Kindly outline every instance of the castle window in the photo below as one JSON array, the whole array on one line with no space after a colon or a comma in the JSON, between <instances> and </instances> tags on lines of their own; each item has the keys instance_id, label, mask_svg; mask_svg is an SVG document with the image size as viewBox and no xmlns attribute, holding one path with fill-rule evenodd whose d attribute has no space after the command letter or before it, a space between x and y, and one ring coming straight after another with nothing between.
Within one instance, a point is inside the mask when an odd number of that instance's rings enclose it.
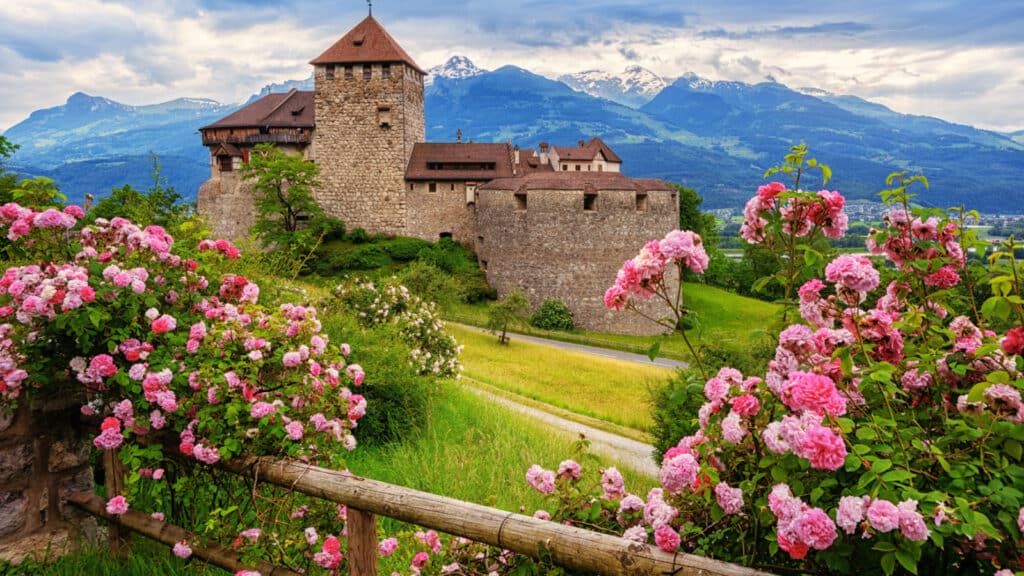
<instances>
[{"instance_id":1,"label":"castle window","mask_svg":"<svg viewBox=\"0 0 1024 576\"><path fill-rule=\"evenodd\" d=\"M599 172L603 172L603 165L598 165L598 170Z\"/></svg>"},{"instance_id":2,"label":"castle window","mask_svg":"<svg viewBox=\"0 0 1024 576\"><path fill-rule=\"evenodd\" d=\"M437 183L435 182L429 182L428 187L428 191L431 192L437 192Z\"/></svg>"},{"instance_id":3,"label":"castle window","mask_svg":"<svg viewBox=\"0 0 1024 576\"><path fill-rule=\"evenodd\" d=\"M575 171L581 171L581 165L577 164L576 166L575 164Z\"/></svg>"},{"instance_id":4,"label":"castle window","mask_svg":"<svg viewBox=\"0 0 1024 576\"><path fill-rule=\"evenodd\" d=\"M391 65L389 64L383 64L382 67L382 78L385 79L389 79L391 76Z\"/></svg>"},{"instance_id":5,"label":"castle window","mask_svg":"<svg viewBox=\"0 0 1024 576\"><path fill-rule=\"evenodd\" d=\"M647 207L648 195L645 193L637 193L635 201L636 211L642 212L647 211Z\"/></svg>"},{"instance_id":6,"label":"castle window","mask_svg":"<svg viewBox=\"0 0 1024 576\"><path fill-rule=\"evenodd\" d=\"M597 193L584 193L584 211L596 211L597 207Z\"/></svg>"},{"instance_id":7,"label":"castle window","mask_svg":"<svg viewBox=\"0 0 1024 576\"><path fill-rule=\"evenodd\" d=\"M439 235L439 239L452 239L453 236L451 232L441 232Z\"/></svg>"},{"instance_id":8,"label":"castle window","mask_svg":"<svg viewBox=\"0 0 1024 576\"><path fill-rule=\"evenodd\" d=\"M477 236L477 244L479 245L483 245L484 241L484 237L482 236Z\"/></svg>"},{"instance_id":9,"label":"castle window","mask_svg":"<svg viewBox=\"0 0 1024 576\"><path fill-rule=\"evenodd\" d=\"M565 171L569 170L568 169L568 165L567 164L563 164L562 166L562 170Z\"/></svg>"},{"instance_id":10,"label":"castle window","mask_svg":"<svg viewBox=\"0 0 1024 576\"><path fill-rule=\"evenodd\" d=\"M233 161L231 157L226 155L222 155L217 157L218 162L220 171L225 172L232 171L233 167Z\"/></svg>"},{"instance_id":11,"label":"castle window","mask_svg":"<svg viewBox=\"0 0 1024 576\"><path fill-rule=\"evenodd\" d=\"M345 65L344 68L344 79L349 80L353 79L353 66L351 65Z\"/></svg>"},{"instance_id":12,"label":"castle window","mask_svg":"<svg viewBox=\"0 0 1024 576\"><path fill-rule=\"evenodd\" d=\"M456 184L452 183L450 185L450 191L454 191L455 189L455 185Z\"/></svg>"},{"instance_id":13,"label":"castle window","mask_svg":"<svg viewBox=\"0 0 1024 576\"><path fill-rule=\"evenodd\" d=\"M328 64L325 68L325 80L334 80L335 76L335 64Z\"/></svg>"},{"instance_id":14,"label":"castle window","mask_svg":"<svg viewBox=\"0 0 1024 576\"><path fill-rule=\"evenodd\" d=\"M370 80L372 77L372 66L368 64L364 64L363 67L362 76L364 80Z\"/></svg>"},{"instance_id":15,"label":"castle window","mask_svg":"<svg viewBox=\"0 0 1024 576\"><path fill-rule=\"evenodd\" d=\"M514 193L515 209L518 211L523 211L527 210L527 197L526 193Z\"/></svg>"},{"instance_id":16,"label":"castle window","mask_svg":"<svg viewBox=\"0 0 1024 576\"><path fill-rule=\"evenodd\" d=\"M485 260L481 260L481 269L485 271L487 270L488 266L488 262Z\"/></svg>"},{"instance_id":17,"label":"castle window","mask_svg":"<svg viewBox=\"0 0 1024 576\"><path fill-rule=\"evenodd\" d=\"M378 105L377 109L378 111L378 122L381 128L386 128L390 127L391 123L391 105L384 103Z\"/></svg>"},{"instance_id":18,"label":"castle window","mask_svg":"<svg viewBox=\"0 0 1024 576\"><path fill-rule=\"evenodd\" d=\"M409 183L409 189L410 191L414 191L414 185L413 183Z\"/></svg>"}]
</instances>

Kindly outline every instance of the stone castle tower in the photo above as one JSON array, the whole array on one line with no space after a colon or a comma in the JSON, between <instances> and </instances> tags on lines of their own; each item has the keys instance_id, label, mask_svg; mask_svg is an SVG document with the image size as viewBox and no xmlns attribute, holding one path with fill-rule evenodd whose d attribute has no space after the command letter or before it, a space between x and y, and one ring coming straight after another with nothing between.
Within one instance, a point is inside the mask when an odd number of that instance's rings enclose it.
<instances>
[{"instance_id":1,"label":"stone castle tower","mask_svg":"<svg viewBox=\"0 0 1024 576\"><path fill-rule=\"evenodd\" d=\"M200 188L197 208L215 234L233 238L244 237L256 221L251 184L238 176L255 144L268 143L319 165L321 185L313 192L327 215L343 220L347 228L434 241L447 237L473 248L489 282L502 296L515 289L524 290L535 308L548 298L557 298L570 307L579 326L598 330L639 334L660 332L660 327L637 316L607 311L601 298L622 264L651 238L660 237L678 225L678 200L675 188L660 180L630 178L621 172L622 159L598 137L566 147L541 142L538 150L523 149L510 143L425 142L424 72L371 15L311 62L314 68L314 90L267 95L199 131L210 152L211 178ZM652 303L648 316L659 317L667 313Z\"/></svg>"},{"instance_id":2,"label":"stone castle tower","mask_svg":"<svg viewBox=\"0 0 1024 576\"><path fill-rule=\"evenodd\" d=\"M322 185L317 191L317 199L327 212L340 218L352 227L361 226L371 233L403 234L406 230L408 206L404 176L415 143L425 141L424 72L375 19L370 15L310 63L314 66L316 128L313 138L313 148L319 165Z\"/></svg>"}]
</instances>

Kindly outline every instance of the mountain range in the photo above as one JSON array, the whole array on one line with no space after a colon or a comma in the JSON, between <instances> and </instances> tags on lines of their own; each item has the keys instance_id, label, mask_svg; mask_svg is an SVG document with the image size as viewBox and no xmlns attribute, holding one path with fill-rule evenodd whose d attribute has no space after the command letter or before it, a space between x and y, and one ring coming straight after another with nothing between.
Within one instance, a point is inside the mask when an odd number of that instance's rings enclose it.
<instances>
[{"instance_id":1,"label":"mountain range","mask_svg":"<svg viewBox=\"0 0 1024 576\"><path fill-rule=\"evenodd\" d=\"M874 199L890 172L904 170L927 175L933 187L918 199L938 207L963 204L987 212L1023 212L1019 183L1024 179L1024 131L1006 134L982 130L929 117L897 113L881 105L854 96L836 95L811 88L792 89L773 81L756 84L708 80L689 73L672 80L635 66L617 74L591 70L553 80L510 65L485 71L464 57L457 57L429 70L425 89L427 141L454 141L458 129L466 140L481 142L511 141L529 149L544 141L565 145L599 135L623 158L625 171L631 176L661 178L696 188L705 199L704 208L740 207L762 181L764 170L780 162L792 144L806 142L816 158L832 167L835 177L827 187L843 191L848 198ZM209 173L208 153L196 131L239 107L203 99L181 99L150 106L131 106L76 92L62 106L36 111L3 135L21 147L9 166L22 174L52 176L73 201L89 192L99 195L127 183L143 189L150 183L150 149L161 157L163 175L185 198L192 198ZM248 100L293 88L312 89L311 78L266 86ZM803 182L806 188L820 187L820 181Z\"/></svg>"}]
</instances>

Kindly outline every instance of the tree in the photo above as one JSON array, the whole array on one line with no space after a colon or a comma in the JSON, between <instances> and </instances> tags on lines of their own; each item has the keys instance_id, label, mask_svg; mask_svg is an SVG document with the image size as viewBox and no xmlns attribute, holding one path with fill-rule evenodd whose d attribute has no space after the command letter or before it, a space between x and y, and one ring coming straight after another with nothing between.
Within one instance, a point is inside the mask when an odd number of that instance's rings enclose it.
<instances>
[{"instance_id":1,"label":"tree","mask_svg":"<svg viewBox=\"0 0 1024 576\"><path fill-rule=\"evenodd\" d=\"M703 200L696 190L677 184L673 184L678 193L679 205L679 229L692 231L700 235L707 250L717 247L719 241L717 221L713 215L701 212L699 208Z\"/></svg>"},{"instance_id":2,"label":"tree","mask_svg":"<svg viewBox=\"0 0 1024 576\"><path fill-rule=\"evenodd\" d=\"M514 323L525 323L526 318L530 311L529 301L523 292L515 290L507 294L505 298L501 300L491 307L488 317L487 328L492 334L498 333L498 340L500 344L508 344L510 340L507 335L507 328Z\"/></svg>"},{"instance_id":3,"label":"tree","mask_svg":"<svg viewBox=\"0 0 1024 576\"><path fill-rule=\"evenodd\" d=\"M12 143L0 134L0 205L4 204L12 200L11 192L15 187L17 183L17 174L12 173L7 171L4 164L4 160L11 157L19 147L17 144Z\"/></svg>"},{"instance_id":4,"label":"tree","mask_svg":"<svg viewBox=\"0 0 1024 576\"><path fill-rule=\"evenodd\" d=\"M162 165L156 153L151 151L152 175L153 185L145 192L137 190L127 184L120 188L113 189L109 195L99 200L89 213L89 222L93 221L97 218L109 219L118 216L143 224L155 224L174 231L187 217L191 210L190 206L182 202L182 197L171 187L166 186L167 180L160 173Z\"/></svg>"},{"instance_id":5,"label":"tree","mask_svg":"<svg viewBox=\"0 0 1024 576\"><path fill-rule=\"evenodd\" d=\"M258 235L264 245L290 246L298 241L302 222L322 219L325 213L313 197L312 188L319 185L317 178L320 173L316 164L303 161L300 156L285 153L271 144L259 144L254 149L249 161L242 169L242 179L251 182L256 195L257 221L251 230Z\"/></svg>"}]
</instances>

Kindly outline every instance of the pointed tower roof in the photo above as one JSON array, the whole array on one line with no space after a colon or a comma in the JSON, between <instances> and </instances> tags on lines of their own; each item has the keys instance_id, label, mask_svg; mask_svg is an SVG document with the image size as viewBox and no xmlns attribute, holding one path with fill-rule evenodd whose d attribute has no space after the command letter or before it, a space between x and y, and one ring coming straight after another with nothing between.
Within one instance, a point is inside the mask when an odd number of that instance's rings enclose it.
<instances>
[{"instance_id":1,"label":"pointed tower roof","mask_svg":"<svg viewBox=\"0 0 1024 576\"><path fill-rule=\"evenodd\" d=\"M426 74L401 47L374 17L368 16L318 57L309 63L315 65L319 64L399 62L406 63L422 74Z\"/></svg>"}]
</instances>

